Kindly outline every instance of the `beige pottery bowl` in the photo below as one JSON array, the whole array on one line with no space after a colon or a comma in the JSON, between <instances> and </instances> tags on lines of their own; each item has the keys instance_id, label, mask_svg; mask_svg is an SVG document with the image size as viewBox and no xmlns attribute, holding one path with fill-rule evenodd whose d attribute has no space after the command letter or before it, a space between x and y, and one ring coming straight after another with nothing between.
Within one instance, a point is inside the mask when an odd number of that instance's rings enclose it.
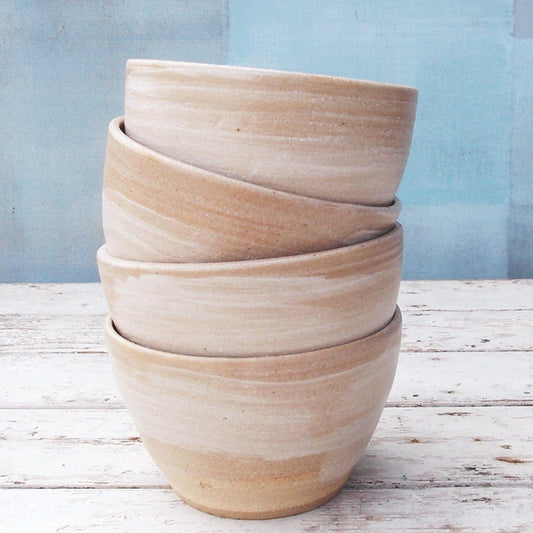
<instances>
[{"instance_id":1,"label":"beige pottery bowl","mask_svg":"<svg viewBox=\"0 0 533 533\"><path fill-rule=\"evenodd\" d=\"M218 358L179 355L148 349L130 342L119 336L109 318L106 327L107 341L119 390L149 452L178 494L192 506L217 515L240 518L270 518L303 512L326 502L340 490L363 453L375 429L393 381L400 346L401 316L398 308L392 321L376 334L357 341L317 351L272 357Z\"/></svg>"},{"instance_id":2,"label":"beige pottery bowl","mask_svg":"<svg viewBox=\"0 0 533 533\"><path fill-rule=\"evenodd\" d=\"M416 109L417 89L400 86L342 78L228 66L135 59L128 61L126 69L125 112L125 132L136 141L165 155L242 180L275 189L328 200L371 205L390 205L396 193L408 158Z\"/></svg>"},{"instance_id":3,"label":"beige pottery bowl","mask_svg":"<svg viewBox=\"0 0 533 533\"><path fill-rule=\"evenodd\" d=\"M103 200L103 223L107 247L110 254L124 259L159 262L209 262L276 257L323 250L364 241L385 233L393 227L400 212L400 203L397 199L389 207L373 207L327 201L281 192L233 179L168 158L135 142L123 133L121 118L116 118L109 126L104 177Z\"/></svg>"},{"instance_id":4,"label":"beige pottery bowl","mask_svg":"<svg viewBox=\"0 0 533 533\"><path fill-rule=\"evenodd\" d=\"M223 263L169 264L137 262L113 258L103 245L98 251L97 260L105 294L115 325L123 336L141 345L166 351L194 355L225 356L256 356L309 351L348 342L376 332L389 322L394 312L400 284L403 236L401 226L396 224L395 229L380 237L363 243L318 253L271 259Z\"/></svg>"}]
</instances>

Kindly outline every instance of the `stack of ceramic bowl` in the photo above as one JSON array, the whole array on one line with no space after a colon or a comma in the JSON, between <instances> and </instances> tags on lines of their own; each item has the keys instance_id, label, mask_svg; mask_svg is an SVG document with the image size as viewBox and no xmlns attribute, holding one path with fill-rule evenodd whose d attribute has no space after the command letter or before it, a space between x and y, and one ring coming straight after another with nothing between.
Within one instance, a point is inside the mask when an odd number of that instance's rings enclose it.
<instances>
[{"instance_id":1,"label":"stack of ceramic bowl","mask_svg":"<svg viewBox=\"0 0 533 533\"><path fill-rule=\"evenodd\" d=\"M408 155L416 107L417 90L399 86L320 76L221 66L140 60L127 64L125 117L113 120L109 126L103 194L103 215L106 243L98 252L99 269L111 315L105 328L118 386L150 454L185 501L209 513L242 518L266 518L303 512L328 500L341 489L372 436L393 381L400 344L401 317L396 305L401 273L402 229L396 222L401 207L395 196Z\"/></svg>"}]
</instances>

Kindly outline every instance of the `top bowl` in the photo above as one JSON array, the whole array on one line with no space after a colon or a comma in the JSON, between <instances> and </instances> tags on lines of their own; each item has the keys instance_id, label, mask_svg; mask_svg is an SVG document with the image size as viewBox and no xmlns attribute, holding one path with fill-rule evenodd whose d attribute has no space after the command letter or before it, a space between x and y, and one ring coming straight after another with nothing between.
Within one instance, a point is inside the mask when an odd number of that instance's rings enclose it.
<instances>
[{"instance_id":1,"label":"top bowl","mask_svg":"<svg viewBox=\"0 0 533 533\"><path fill-rule=\"evenodd\" d=\"M127 135L138 142L168 156L239 179L271 188L327 200L374 205L391 205L399 185L409 153L417 100L417 90L401 86L325 76L227 66L136 59L128 61L126 70L125 127Z\"/></svg>"}]
</instances>

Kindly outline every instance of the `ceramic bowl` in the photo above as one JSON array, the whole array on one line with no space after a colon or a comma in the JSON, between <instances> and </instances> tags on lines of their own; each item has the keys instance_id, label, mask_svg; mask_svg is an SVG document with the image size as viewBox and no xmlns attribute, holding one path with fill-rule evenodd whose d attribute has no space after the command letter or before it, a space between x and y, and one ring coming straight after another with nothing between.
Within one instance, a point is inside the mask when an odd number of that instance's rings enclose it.
<instances>
[{"instance_id":1,"label":"ceramic bowl","mask_svg":"<svg viewBox=\"0 0 533 533\"><path fill-rule=\"evenodd\" d=\"M390 205L397 191L408 156L416 110L417 89L402 86L326 76L228 66L135 59L127 62L125 97L125 127L127 135L142 144L168 156L239 179L271 188L322 199L367 205Z\"/></svg>"},{"instance_id":2,"label":"ceramic bowl","mask_svg":"<svg viewBox=\"0 0 533 533\"><path fill-rule=\"evenodd\" d=\"M366 242L323 252L272 259L219 263L147 263L117 259L107 252L105 245L98 250L97 259L106 299L115 324L122 335L136 343L161 350L192 355L226 356L256 356L307 351L336 345L363 337L381 329L388 323L394 312L400 284L403 236L401 226L397 224L394 229L382 236Z\"/></svg>"},{"instance_id":3,"label":"ceramic bowl","mask_svg":"<svg viewBox=\"0 0 533 533\"><path fill-rule=\"evenodd\" d=\"M270 518L303 512L324 503L340 490L367 446L377 424L393 381L400 346L401 328L401 312L397 309L392 321L378 333L357 341L318 351L272 357L219 358L179 355L148 349L120 337L109 318L106 327L106 336L116 379L121 395L151 456L179 495L192 506L217 515L240 518Z\"/></svg>"},{"instance_id":4,"label":"ceramic bowl","mask_svg":"<svg viewBox=\"0 0 533 533\"><path fill-rule=\"evenodd\" d=\"M107 246L111 255L125 259L158 262L210 262L277 257L334 248L371 239L388 231L393 227L400 211L398 199L389 207L373 207L327 201L281 192L233 179L174 160L142 146L124 134L120 117L109 125L103 191L103 223Z\"/></svg>"}]
</instances>

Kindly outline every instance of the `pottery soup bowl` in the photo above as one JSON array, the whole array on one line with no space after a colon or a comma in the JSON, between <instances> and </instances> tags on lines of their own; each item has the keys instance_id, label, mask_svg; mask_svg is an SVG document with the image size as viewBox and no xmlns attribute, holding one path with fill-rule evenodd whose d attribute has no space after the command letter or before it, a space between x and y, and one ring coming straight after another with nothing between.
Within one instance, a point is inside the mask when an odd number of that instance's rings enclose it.
<instances>
[{"instance_id":1,"label":"pottery soup bowl","mask_svg":"<svg viewBox=\"0 0 533 533\"><path fill-rule=\"evenodd\" d=\"M98 250L97 258L104 291L113 321L121 335L141 345L171 352L194 355L223 356L257 356L309 351L344 343L369 335L384 327L394 314L401 276L403 235L402 227L398 224L390 232L366 242L326 251L280 258L218 263L149 263L118 259L109 254L105 245Z\"/></svg>"},{"instance_id":2,"label":"pottery soup bowl","mask_svg":"<svg viewBox=\"0 0 533 533\"><path fill-rule=\"evenodd\" d=\"M148 349L120 337L109 318L106 327L107 341L119 390L149 453L180 496L191 505L206 512L228 517L257 519L284 516L309 510L325 502L338 493L363 453L376 427L394 378L401 338L401 316L398 308L390 322L377 333L356 341L316 351L269 357L223 358L179 355Z\"/></svg>"},{"instance_id":3,"label":"pottery soup bowl","mask_svg":"<svg viewBox=\"0 0 533 533\"><path fill-rule=\"evenodd\" d=\"M170 157L235 178L274 189L328 200L369 205L390 205L393 201L408 158L417 103L417 90L403 86L327 76L228 66L136 59L128 61L126 68L125 109L125 130L128 136L140 143Z\"/></svg>"},{"instance_id":4,"label":"pottery soup bowl","mask_svg":"<svg viewBox=\"0 0 533 533\"><path fill-rule=\"evenodd\" d=\"M124 134L122 118L117 118L109 124L103 187L103 224L107 247L111 255L125 259L153 262L204 262L233 261L284 256L329 249L360 242L376 237L392 229L400 212L400 203L396 198L390 206L376 207L326 201L274 190L231 178L171 159L139 144Z\"/></svg>"}]
</instances>

